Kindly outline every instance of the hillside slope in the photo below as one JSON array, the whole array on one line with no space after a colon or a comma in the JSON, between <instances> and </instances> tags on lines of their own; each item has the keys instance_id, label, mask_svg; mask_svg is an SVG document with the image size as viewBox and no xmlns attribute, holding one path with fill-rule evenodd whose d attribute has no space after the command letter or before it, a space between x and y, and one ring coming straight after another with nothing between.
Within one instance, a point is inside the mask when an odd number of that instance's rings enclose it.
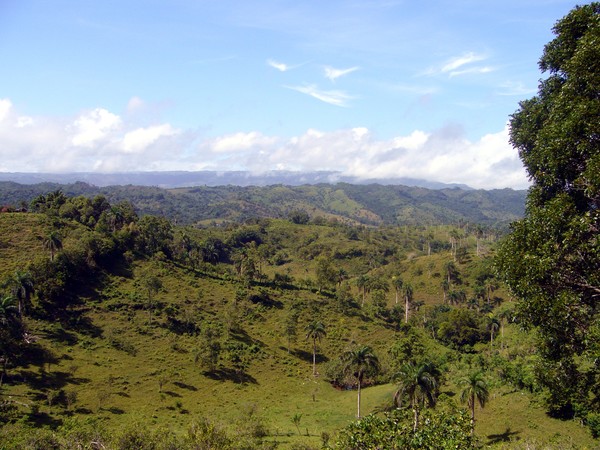
<instances>
[{"instance_id":1,"label":"hillside slope","mask_svg":"<svg viewBox=\"0 0 600 450\"><path fill-rule=\"evenodd\" d=\"M111 203L127 200L134 204L140 214L162 215L181 224L194 224L213 221L229 221L242 222L250 218L286 218L292 211L301 210L307 212L311 218L334 219L369 225L430 225L468 223L503 228L523 215L526 191L500 190L431 189L393 185L356 185L344 183L295 186L276 185L261 187L222 186L163 189L156 187L130 186L114 186L99 188L81 182L67 185L44 183L33 185L26 185L10 182L0 182L0 205L12 205L17 207L48 191L59 190L70 196L83 195L91 197L100 194L105 195Z\"/></svg>"},{"instance_id":2,"label":"hillside slope","mask_svg":"<svg viewBox=\"0 0 600 450\"><path fill-rule=\"evenodd\" d=\"M145 219L112 232L103 227L101 218L95 227L42 214L0 213L0 279L10 279L15 271L57 266L74 269L69 262L80 261L73 278L63 271L66 295L49 297L56 285L38 284L25 320L30 342L8 366L1 389L5 407L0 416L4 424L0 442L22 424L64 433L76 429L107 430L112 437L147 428L169 429L182 437L192 422L206 417L249 445L243 448L293 448L316 448L356 417L355 379L349 374L341 376L339 356L360 345L370 345L381 361L383 372L368 379L362 401L363 414L389 407L397 384L388 382L400 365L421 352L444 370L441 402L451 403L459 392L456 381L472 367L484 366L495 396L480 414L477 431L484 444L500 444L514 438L529 442L548 442L548 436L562 449L570 443L592 446L594 442L578 424L548 419L531 392L514 388L500 370L529 370L533 345L529 337L508 321L491 348L485 321L489 314L511 306L504 291L483 279L491 277L488 264L494 241L479 238L468 228L439 227L375 229L337 225L298 225L282 220L258 220L242 226L210 228L173 228L171 237L150 252L143 227L167 225ZM306 326L317 319L326 326L326 334L317 344L317 377L312 374L313 342L306 338ZM404 324L402 291L399 300L392 283L399 278L412 287L409 327ZM443 331L460 317L471 317L469 344L457 335ZM58 228L63 243L53 262L42 237ZM455 269L447 293L443 284L452 265ZM224 251L214 259L206 249L218 249L221 241ZM109 252L111 234L120 245ZM361 276L370 281L368 289L361 288Z\"/></svg>"}]
</instances>

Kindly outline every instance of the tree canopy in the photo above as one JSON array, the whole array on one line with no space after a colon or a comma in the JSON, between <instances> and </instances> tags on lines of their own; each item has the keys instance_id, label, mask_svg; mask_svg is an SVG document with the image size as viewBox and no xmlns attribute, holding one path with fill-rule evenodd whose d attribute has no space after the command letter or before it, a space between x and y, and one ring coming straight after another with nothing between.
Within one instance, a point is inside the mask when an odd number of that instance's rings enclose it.
<instances>
[{"instance_id":1,"label":"tree canopy","mask_svg":"<svg viewBox=\"0 0 600 450\"><path fill-rule=\"evenodd\" d=\"M549 76L540 82L538 94L522 103L510 122L510 143L517 149L532 182L527 201L526 216L512 225L512 231L499 254L499 268L514 294L521 299L519 313L521 322L538 328L543 364L539 371L541 380L549 390L549 406L554 413L565 416L598 412L600 385L599 308L600 282L600 120L600 3L595 2L574 9L556 24L553 30L556 37L546 45L539 63L540 69Z\"/></svg>"}]
</instances>

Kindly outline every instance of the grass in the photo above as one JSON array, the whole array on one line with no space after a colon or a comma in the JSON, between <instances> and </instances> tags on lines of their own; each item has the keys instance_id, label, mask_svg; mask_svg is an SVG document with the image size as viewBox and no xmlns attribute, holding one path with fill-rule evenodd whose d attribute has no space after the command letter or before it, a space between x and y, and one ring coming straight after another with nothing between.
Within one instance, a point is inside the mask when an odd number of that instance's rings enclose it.
<instances>
[{"instance_id":1,"label":"grass","mask_svg":"<svg viewBox=\"0 0 600 450\"><path fill-rule=\"evenodd\" d=\"M397 335L393 328L358 311L345 317L334 309L331 298L306 289L281 290L264 287L280 306L267 307L244 300L234 302L240 291L258 293L262 287L246 287L231 280L228 266L219 265L214 272L190 270L167 262L140 259L132 265L131 274L111 275L95 294L73 311L88 319L88 326L64 326L43 320L27 319L28 328L48 354L26 366L10 370L10 382L2 387L3 393L39 407L30 419L39 425L53 426L74 416L80 420L93 417L115 429L138 423L167 427L183 434L194 418L206 417L238 432L259 421L264 424L268 432L267 440L278 442L283 449L301 442L318 448L324 432L332 436L356 417L356 391L334 389L324 378L325 360L333 360L346 349L357 344L371 345L387 367L390 363L387 350ZM489 404L477 413L477 434L485 446L499 447L530 442L544 442L558 448L572 444L593 449L595 442L584 427L572 421L561 421L548 417L534 396L500 386L493 388ZM412 230L391 230L385 239L366 230L359 241L350 239L341 231L327 226L294 226L282 221L273 221L269 229L289 254L291 261L281 266L265 266L265 273L271 278L275 272L289 273L297 280L314 275L314 261L297 257L308 246L315 244L343 253L354 249L366 252L374 246L396 248L392 255L407 254L397 243L413 241ZM243 374L234 372L230 361L223 360L218 370L211 372L195 362L195 352L202 343L202 335L176 334L168 328L167 315L192 317L200 326L227 322L227 315L238 310L241 329L230 333L233 339L260 348ZM0 226L4 244L0 250L0 276L9 276L29 258L48 257L35 236L45 229L38 215L0 214ZM416 297L428 304L441 302L440 280L447 254L425 255L413 246L410 260L395 261L370 271L390 278L398 272L415 286ZM320 376L312 377L311 342L304 339L303 327L317 316L327 325L328 336L319 344ZM389 383L364 388L361 409L365 415L389 405L396 386ZM298 337L289 354L282 326L291 304L300 305ZM159 305L155 311L148 311L141 276L148 273L159 277L164 287L154 296ZM364 258L342 258L335 262L353 277L369 266ZM463 369L456 361L449 364L448 383L441 389L456 400L458 389L452 383ZM515 348L528 343L523 334L512 325L507 327L505 341ZM56 400L62 395L74 399L70 404ZM394 291L387 292L388 306L393 305ZM440 240L447 231L441 228L434 230ZM225 239L226 231L210 230ZM302 415L297 427L292 418ZM472 283L465 270L465 283ZM351 287L358 299L358 289Z\"/></svg>"}]
</instances>

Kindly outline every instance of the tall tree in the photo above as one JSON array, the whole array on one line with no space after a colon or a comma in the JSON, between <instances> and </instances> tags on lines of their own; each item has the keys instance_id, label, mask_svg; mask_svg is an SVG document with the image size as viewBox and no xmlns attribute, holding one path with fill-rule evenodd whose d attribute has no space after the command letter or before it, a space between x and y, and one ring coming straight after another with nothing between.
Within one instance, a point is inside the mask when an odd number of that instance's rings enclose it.
<instances>
[{"instance_id":1,"label":"tall tree","mask_svg":"<svg viewBox=\"0 0 600 450\"><path fill-rule=\"evenodd\" d=\"M50 260L54 262L55 253L62 249L62 242L61 237L59 232L55 230L51 230L43 239L43 244L46 249L50 251Z\"/></svg>"},{"instance_id":2,"label":"tall tree","mask_svg":"<svg viewBox=\"0 0 600 450\"><path fill-rule=\"evenodd\" d=\"M525 217L514 225L498 256L498 265L505 281L519 301L519 316L522 324L538 328L544 370L539 371L540 380L549 390L549 406L552 412L569 418L577 411L600 413L600 366L594 363L597 357L600 316L598 301L600 294L600 166L600 67L600 3L594 2L584 6L578 6L557 22L553 30L556 37L545 46L539 65L549 76L540 82L537 96L522 102L510 122L510 141L517 149L532 182L528 195Z\"/></svg>"},{"instance_id":3,"label":"tall tree","mask_svg":"<svg viewBox=\"0 0 600 450\"><path fill-rule=\"evenodd\" d=\"M464 387L461 393L461 401L466 402L471 410L471 420L472 434L474 433L475 419L475 406L478 402L481 408L483 408L489 399L489 393L486 381L485 381L481 372L474 372L459 381L459 385L465 386Z\"/></svg>"},{"instance_id":4,"label":"tall tree","mask_svg":"<svg viewBox=\"0 0 600 450\"><path fill-rule=\"evenodd\" d=\"M24 331L23 327L16 303L16 299L11 295L4 295L0 297L0 363L2 366L0 373L0 386L1 388L9 364L12 359L20 353L24 340Z\"/></svg>"},{"instance_id":5,"label":"tall tree","mask_svg":"<svg viewBox=\"0 0 600 450\"><path fill-rule=\"evenodd\" d=\"M408 323L409 312L414 293L413 290L412 286L410 284L406 283L402 288L405 305L404 309L405 315L405 323Z\"/></svg>"},{"instance_id":6,"label":"tall tree","mask_svg":"<svg viewBox=\"0 0 600 450\"><path fill-rule=\"evenodd\" d=\"M403 280L398 276L392 276L392 284L394 288L395 292L395 304L398 304L399 296L401 290L403 286Z\"/></svg>"},{"instance_id":7,"label":"tall tree","mask_svg":"<svg viewBox=\"0 0 600 450\"><path fill-rule=\"evenodd\" d=\"M361 418L361 388L365 376L376 374L380 369L380 364L377 357L369 346L362 346L355 349L346 351L341 358L345 366L345 371L350 373L357 379L357 417Z\"/></svg>"},{"instance_id":8,"label":"tall tree","mask_svg":"<svg viewBox=\"0 0 600 450\"><path fill-rule=\"evenodd\" d=\"M411 362L403 365L399 372L395 376L399 384L398 388L394 395L394 402L400 409L404 397L408 397L409 403L413 411L413 430L416 431L419 423L419 410L426 404L431 407L436 405L440 373L433 363L427 362L420 364L416 364Z\"/></svg>"},{"instance_id":9,"label":"tall tree","mask_svg":"<svg viewBox=\"0 0 600 450\"><path fill-rule=\"evenodd\" d=\"M30 300L34 290L34 283L33 278L30 272L26 271L17 270L9 281L12 295L17 301L19 315L24 314L30 305Z\"/></svg>"},{"instance_id":10,"label":"tall tree","mask_svg":"<svg viewBox=\"0 0 600 450\"><path fill-rule=\"evenodd\" d=\"M322 322L318 321L312 321L306 326L305 331L307 332L306 339L311 339L313 343L313 376L316 376L316 362L317 342L321 340L326 334L326 330L325 326Z\"/></svg>"}]
</instances>

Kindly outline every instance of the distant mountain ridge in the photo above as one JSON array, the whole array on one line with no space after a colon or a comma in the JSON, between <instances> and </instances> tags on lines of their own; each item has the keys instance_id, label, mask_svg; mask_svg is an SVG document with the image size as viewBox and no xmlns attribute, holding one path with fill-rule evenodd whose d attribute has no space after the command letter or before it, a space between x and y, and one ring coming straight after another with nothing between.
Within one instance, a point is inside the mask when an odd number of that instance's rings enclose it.
<instances>
[{"instance_id":1,"label":"distant mountain ridge","mask_svg":"<svg viewBox=\"0 0 600 450\"><path fill-rule=\"evenodd\" d=\"M295 211L305 211L312 219L331 220L368 225L427 225L473 223L506 229L510 223L521 218L524 214L526 191L517 191L509 189L489 190L462 189L457 187L438 189L398 185L335 183L307 184L296 186L280 184L257 186L224 185L218 186L195 186L165 189L156 186L122 185L99 187L83 182L67 184L52 183L22 184L10 181L0 181L0 206L28 204L34 197L59 189L69 196L83 195L89 197L104 195L112 204L125 200L131 202L139 213L164 216L180 224L194 225L212 222L240 222L257 218L285 218Z\"/></svg>"},{"instance_id":2,"label":"distant mountain ridge","mask_svg":"<svg viewBox=\"0 0 600 450\"><path fill-rule=\"evenodd\" d=\"M23 184L34 184L46 182L65 184L74 183L79 181L102 187L120 185L154 186L166 188L233 185L238 186L266 186L280 184L293 186L321 184L322 183L333 184L342 182L352 184L365 184L400 185L438 189L453 187L459 187L463 189L471 189L468 185L452 183L444 183L404 177L379 179L364 179L357 177L344 175L340 172L330 171L301 172L280 170L257 173L245 171L160 171L144 172L110 173L77 172L73 173L50 173L0 172L0 181L11 181Z\"/></svg>"}]
</instances>

